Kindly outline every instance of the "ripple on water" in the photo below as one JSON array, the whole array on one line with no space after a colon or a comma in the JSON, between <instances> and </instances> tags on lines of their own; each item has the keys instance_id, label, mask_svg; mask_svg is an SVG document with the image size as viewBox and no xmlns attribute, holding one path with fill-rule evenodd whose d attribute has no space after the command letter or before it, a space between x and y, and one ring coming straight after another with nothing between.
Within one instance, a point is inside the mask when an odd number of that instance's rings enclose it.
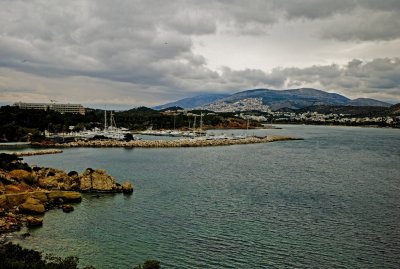
<instances>
[{"instance_id":1,"label":"ripple on water","mask_svg":"<svg viewBox=\"0 0 400 269\"><path fill-rule=\"evenodd\" d=\"M84 264L93 264L98 268L131 268L147 259L160 259L164 268L400 268L400 262L400 197L399 188L400 139L399 130L301 126L285 126L285 130L270 130L273 134L292 135L306 138L305 140L218 148L149 149L66 149L62 155L26 157L30 163L72 170L82 170L87 167L104 168L121 181L132 180L136 187L133 196L113 195L102 195L99 199L85 194L82 203L76 206L75 211L67 215L58 210L46 213L44 228L32 230L32 237L21 243L48 252L78 255Z\"/></svg>"}]
</instances>

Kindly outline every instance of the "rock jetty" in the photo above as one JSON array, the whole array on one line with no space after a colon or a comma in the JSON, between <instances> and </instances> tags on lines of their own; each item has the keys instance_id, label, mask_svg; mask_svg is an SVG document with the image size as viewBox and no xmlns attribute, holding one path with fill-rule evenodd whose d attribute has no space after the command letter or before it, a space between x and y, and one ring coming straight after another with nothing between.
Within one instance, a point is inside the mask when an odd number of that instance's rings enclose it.
<instances>
[{"instance_id":1,"label":"rock jetty","mask_svg":"<svg viewBox=\"0 0 400 269\"><path fill-rule=\"evenodd\" d=\"M41 150L31 151L15 152L10 154L15 155L19 157L28 156L42 155L51 154L56 154L64 152L61 150L55 149L51 149L53 150Z\"/></svg>"},{"instance_id":2,"label":"rock jetty","mask_svg":"<svg viewBox=\"0 0 400 269\"><path fill-rule=\"evenodd\" d=\"M271 135L271 136L260 137L254 136L238 139L207 139L203 138L191 139L163 140L141 140L127 141L105 140L82 141L78 141L66 143L56 143L52 144L46 143L33 143L32 146L47 147L69 148L78 147L113 147L136 148L155 148L188 147L199 147L222 146L245 144L266 143L277 141L294 140L302 140L299 138L284 136Z\"/></svg>"}]
</instances>

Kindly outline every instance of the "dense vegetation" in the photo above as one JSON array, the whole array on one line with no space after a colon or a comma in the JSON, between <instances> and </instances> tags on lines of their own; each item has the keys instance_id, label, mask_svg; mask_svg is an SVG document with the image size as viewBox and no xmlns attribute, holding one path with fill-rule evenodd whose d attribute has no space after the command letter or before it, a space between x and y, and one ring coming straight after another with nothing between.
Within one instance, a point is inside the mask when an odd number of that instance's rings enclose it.
<instances>
[{"instance_id":1,"label":"dense vegetation","mask_svg":"<svg viewBox=\"0 0 400 269\"><path fill-rule=\"evenodd\" d=\"M21 162L22 160L22 158L18 157L15 155L3 153L0 153L0 169L5 171L9 171L17 169L25 170L30 172L32 170L28 164Z\"/></svg>"},{"instance_id":2,"label":"dense vegetation","mask_svg":"<svg viewBox=\"0 0 400 269\"><path fill-rule=\"evenodd\" d=\"M0 245L0 268L5 269L78 269L79 258L70 256L72 257L61 258L52 256L43 257L43 253L33 250L24 249L18 245L8 243L6 244ZM95 267L84 267L87 269Z\"/></svg>"}]
</instances>

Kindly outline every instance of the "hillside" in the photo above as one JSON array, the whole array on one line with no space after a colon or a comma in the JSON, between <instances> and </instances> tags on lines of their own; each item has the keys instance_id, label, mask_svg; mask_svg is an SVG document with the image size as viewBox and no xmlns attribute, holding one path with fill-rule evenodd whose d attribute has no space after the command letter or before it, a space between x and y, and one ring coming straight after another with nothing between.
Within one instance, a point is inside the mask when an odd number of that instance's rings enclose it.
<instances>
[{"instance_id":1,"label":"hillside","mask_svg":"<svg viewBox=\"0 0 400 269\"><path fill-rule=\"evenodd\" d=\"M398 116L400 115L400 103L396 104L392 106L390 108L389 107L387 111L389 115Z\"/></svg>"},{"instance_id":2,"label":"hillside","mask_svg":"<svg viewBox=\"0 0 400 269\"><path fill-rule=\"evenodd\" d=\"M230 95L228 94L202 94L204 95L199 95L192 97L182 99L177 101L154 107L154 109L159 110L166 109L164 108L174 107L191 108L200 107L211 103L215 101L226 97Z\"/></svg>"},{"instance_id":3,"label":"hillside","mask_svg":"<svg viewBox=\"0 0 400 269\"><path fill-rule=\"evenodd\" d=\"M203 95L187 98L163 105L155 107L155 109L161 109L173 106L179 106L185 108L196 108L213 107L218 108L219 105L224 106L246 99L252 98L261 99L263 105L267 105L274 111L285 109L290 109L295 110L315 106L336 106L387 107L391 104L372 99L364 98L360 98L352 100L346 97L336 93L330 93L320 90L309 88L300 88L298 89L279 90L265 89L255 89L238 92L231 95L217 94L211 94Z\"/></svg>"},{"instance_id":4,"label":"hillside","mask_svg":"<svg viewBox=\"0 0 400 269\"><path fill-rule=\"evenodd\" d=\"M302 88L300 89L292 89L279 91L279 90L262 89L258 89L239 92L228 97L224 98L218 101L231 102L235 102L242 99L249 98L262 98L263 105L269 105L273 111L282 108L300 109L301 108L316 105L345 105L350 100L345 97L338 94L333 93L329 93L319 90L307 88Z\"/></svg>"},{"instance_id":5,"label":"hillside","mask_svg":"<svg viewBox=\"0 0 400 269\"><path fill-rule=\"evenodd\" d=\"M369 106L384 107L388 107L392 106L388 103L372 99L368 98L356 98L358 99L351 100L348 104L348 105L353 106Z\"/></svg>"}]
</instances>

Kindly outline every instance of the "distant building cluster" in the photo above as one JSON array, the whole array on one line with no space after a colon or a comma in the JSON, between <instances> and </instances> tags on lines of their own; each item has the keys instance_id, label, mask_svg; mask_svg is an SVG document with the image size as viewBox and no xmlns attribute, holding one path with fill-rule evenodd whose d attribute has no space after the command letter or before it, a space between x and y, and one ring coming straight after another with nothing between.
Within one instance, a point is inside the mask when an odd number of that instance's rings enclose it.
<instances>
[{"instance_id":1,"label":"distant building cluster","mask_svg":"<svg viewBox=\"0 0 400 269\"><path fill-rule=\"evenodd\" d=\"M44 111L50 110L58 112L63 114L65 113L69 113L85 115L85 108L80 104L70 104L50 103L30 103L18 102L13 105L22 109L29 109L46 110Z\"/></svg>"},{"instance_id":2,"label":"distant building cluster","mask_svg":"<svg viewBox=\"0 0 400 269\"><path fill-rule=\"evenodd\" d=\"M391 125L396 122L400 121L400 116L396 117L387 116L363 117L355 117L350 115L330 113L326 114L315 112L293 113L295 112L274 112L270 113L273 117L274 121L282 122L286 121L293 122L309 122L328 123L351 124L382 124Z\"/></svg>"}]
</instances>

